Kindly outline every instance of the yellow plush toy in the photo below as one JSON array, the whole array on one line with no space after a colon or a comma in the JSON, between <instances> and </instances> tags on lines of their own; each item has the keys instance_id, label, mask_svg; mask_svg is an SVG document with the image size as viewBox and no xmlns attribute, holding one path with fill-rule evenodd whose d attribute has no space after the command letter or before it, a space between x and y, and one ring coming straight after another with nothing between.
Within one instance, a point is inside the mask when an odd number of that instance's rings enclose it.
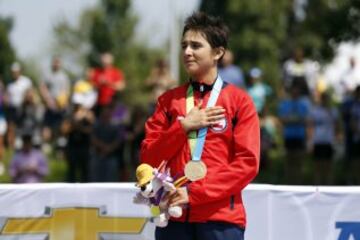
<instances>
[{"instance_id":1,"label":"yellow plush toy","mask_svg":"<svg viewBox=\"0 0 360 240\"><path fill-rule=\"evenodd\" d=\"M136 171L136 175L137 181L136 186L140 188L140 192L138 192L134 199L134 202L140 204L146 204L152 207L152 212L156 213L153 219L154 224L159 227L163 227L167 226L169 217L179 218L182 214L182 208L179 206L167 207L167 203L164 199L165 194L170 191L174 191L176 189L173 178L170 177L169 170L164 170L165 163L160 165L159 170L156 168L154 168L147 164L142 164L137 167Z\"/></svg>"}]
</instances>

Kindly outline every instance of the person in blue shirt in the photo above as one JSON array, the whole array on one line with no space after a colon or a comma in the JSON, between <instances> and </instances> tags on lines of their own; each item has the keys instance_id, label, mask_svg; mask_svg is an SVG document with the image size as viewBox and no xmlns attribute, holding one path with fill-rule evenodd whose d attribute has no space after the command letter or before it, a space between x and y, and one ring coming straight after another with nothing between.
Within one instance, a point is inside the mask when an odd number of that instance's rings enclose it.
<instances>
[{"instance_id":1,"label":"person in blue shirt","mask_svg":"<svg viewBox=\"0 0 360 240\"><path fill-rule=\"evenodd\" d=\"M240 88L245 88L244 77L241 68L233 64L233 54L230 50L226 50L224 55L221 61L219 69L219 74L224 81L231 83L235 85Z\"/></svg>"},{"instance_id":2,"label":"person in blue shirt","mask_svg":"<svg viewBox=\"0 0 360 240\"><path fill-rule=\"evenodd\" d=\"M287 184L301 184L302 176L302 170L306 152L307 142L307 132L308 116L310 109L309 103L305 98L301 97L301 88L295 84L290 87L290 94L289 98L284 99L279 102L278 109L278 114L283 126L283 136L286 153L285 164L285 176Z\"/></svg>"},{"instance_id":3,"label":"person in blue shirt","mask_svg":"<svg viewBox=\"0 0 360 240\"><path fill-rule=\"evenodd\" d=\"M250 79L250 85L247 90L249 94L252 98L255 105L256 109L259 114L261 113L264 107L266 101L266 97L267 97L272 94L272 90L271 87L266 84L262 82L262 70L256 67L251 69L249 73Z\"/></svg>"}]
</instances>

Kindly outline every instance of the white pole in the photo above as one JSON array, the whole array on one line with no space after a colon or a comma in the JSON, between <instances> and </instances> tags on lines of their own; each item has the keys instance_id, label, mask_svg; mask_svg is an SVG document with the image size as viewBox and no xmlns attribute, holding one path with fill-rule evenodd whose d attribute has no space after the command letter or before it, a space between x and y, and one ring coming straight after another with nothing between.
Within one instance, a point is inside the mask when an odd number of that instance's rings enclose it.
<instances>
[{"instance_id":1,"label":"white pole","mask_svg":"<svg viewBox=\"0 0 360 240\"><path fill-rule=\"evenodd\" d=\"M170 12L170 52L169 51L170 57L169 55L170 63L170 70L173 78L178 82L179 82L179 53L180 47L179 49L180 44L179 29L178 15L177 12L176 1L170 0L168 0L169 4Z\"/></svg>"}]
</instances>

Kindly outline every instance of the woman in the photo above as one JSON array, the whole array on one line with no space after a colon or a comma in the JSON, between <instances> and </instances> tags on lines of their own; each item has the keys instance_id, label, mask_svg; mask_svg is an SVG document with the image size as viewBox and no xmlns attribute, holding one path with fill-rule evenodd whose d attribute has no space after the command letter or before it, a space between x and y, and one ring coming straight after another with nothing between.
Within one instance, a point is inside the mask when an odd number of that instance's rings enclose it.
<instances>
[{"instance_id":1,"label":"woman","mask_svg":"<svg viewBox=\"0 0 360 240\"><path fill-rule=\"evenodd\" d=\"M203 178L192 182L185 187L179 188L169 196L169 205L180 205L184 207L183 215L179 218L171 219L167 228L156 228L156 240L171 239L191 240L196 239L217 239L238 240L243 238L246 222L244 207L242 202L241 191L257 175L259 164L259 123L256 111L251 99L244 91L232 85L222 81L218 74L217 64L224 54L227 44L228 33L227 28L221 20L202 13L195 13L186 20L182 38L182 53L185 68L190 77L189 83L169 91L159 97L155 113L146 121L146 135L141 148L141 161L156 167L164 160L168 160L167 166L171 169L171 176L182 175L188 162L202 162L206 166L201 168L199 172L189 171L184 171L190 176L200 173L207 174ZM194 133L200 132L199 141L203 136L203 129L207 129L206 140L202 149L198 140L193 151ZM198 148L202 150L199 157ZM216 106L207 103L215 102Z\"/></svg>"}]
</instances>

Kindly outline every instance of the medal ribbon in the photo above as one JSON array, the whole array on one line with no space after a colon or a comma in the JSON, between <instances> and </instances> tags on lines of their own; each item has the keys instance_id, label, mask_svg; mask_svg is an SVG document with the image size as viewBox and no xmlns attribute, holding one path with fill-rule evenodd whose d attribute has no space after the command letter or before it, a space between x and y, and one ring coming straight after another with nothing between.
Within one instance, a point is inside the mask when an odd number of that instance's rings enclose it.
<instances>
[{"instance_id":1,"label":"medal ribbon","mask_svg":"<svg viewBox=\"0 0 360 240\"><path fill-rule=\"evenodd\" d=\"M193 162L194 161L200 161L207 133L208 128L206 126L205 128L201 128L198 133L198 135L196 131L192 131L188 133L188 138ZM206 107L211 107L215 106L217 100L222 88L223 82L223 81L219 75L218 76L215 82L212 90ZM191 84L189 84L189 86L187 90L186 103L186 109L187 115L190 111L194 106L194 93L193 88Z\"/></svg>"}]
</instances>

